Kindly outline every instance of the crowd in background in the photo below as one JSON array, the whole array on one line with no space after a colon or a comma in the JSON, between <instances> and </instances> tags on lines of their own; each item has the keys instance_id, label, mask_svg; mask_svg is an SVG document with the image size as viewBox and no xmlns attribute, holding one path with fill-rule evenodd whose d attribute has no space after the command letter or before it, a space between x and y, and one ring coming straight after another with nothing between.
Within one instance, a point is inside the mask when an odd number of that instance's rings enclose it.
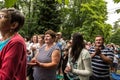
<instances>
[{"instance_id":1,"label":"crowd in background","mask_svg":"<svg viewBox=\"0 0 120 80\"><path fill-rule=\"evenodd\" d=\"M58 33L54 33L56 34L56 38L54 42L54 44L58 46L60 50L60 54L61 56L60 61L57 67L56 72L57 75L56 76L57 79L59 80L60 78L64 80L71 80L69 76L68 77L68 73L65 72L66 67L68 63L68 57L70 53L70 48L71 50L73 40L72 38L69 40L64 40L66 39L62 37L62 33L60 32L56 32ZM38 54L40 49L44 44L45 46L45 35L43 34L39 34L41 35L34 34L36 35L33 35L31 39L28 39L26 36L25 39L27 47L27 57L28 63L30 62L33 57L34 57L37 52ZM107 47L104 51L103 49L103 52L109 52L109 51L114 55L109 54L109 55L111 58L112 59L113 59L113 63L112 64L110 63L109 62L110 66L110 67L106 67L108 66L107 64L105 68L105 64L104 67L104 69L110 68L109 69L110 72L115 72L116 74L120 61L119 62L120 54L120 46L118 45L112 44L114 43L109 44L105 44L103 40L102 44L106 47ZM91 48L95 46L95 42L92 43L92 42L84 40L84 42L83 42L85 46L84 48L89 51L90 54L90 49L92 52L92 49ZM34 78L30 79L31 78L30 75L28 75L29 79L30 80L31 80ZM108 47L109 50L107 51L106 51ZM91 60L91 64L92 62L93 61L95 60ZM84 80L89 80L90 79L86 79ZM76 79L74 80L78 80L80 79ZM102 63L103 65L104 63L104 62ZM91 73L94 74L94 73L95 72ZM82 76L84 76L83 73ZM90 73L89 77L91 75ZM31 77L33 74L32 72L32 74ZM79 74L81 75L80 72ZM100 37L102 37L101 35ZM36 78L35 80L37 80ZM83 80L85 79L81 79ZM91 80L93 80L92 78ZM108 78L107 80L109 80ZM93 51L94 53L94 50ZM113 55L113 58L112 57ZM110 75L109 76L110 78Z\"/></svg>"},{"instance_id":2,"label":"crowd in background","mask_svg":"<svg viewBox=\"0 0 120 80\"><path fill-rule=\"evenodd\" d=\"M28 37L24 37L24 38L18 33L19 29L23 27L24 21L24 16L22 13L15 9L10 8L8 9L4 9L0 10L0 32L1 36L0 43L0 80L27 80L25 79L32 80L61 80L59 79L68 80L110 80L112 79L110 73L116 73L118 68L120 67L120 46L112 43L110 44L105 44L105 40L103 36L99 35L95 36L95 41L91 43L91 42L84 40L83 36L81 33L77 32L72 35L70 40L66 40L63 37L61 32L55 32L52 30L48 30L43 34L37 34L33 35L30 39Z\"/></svg>"}]
</instances>

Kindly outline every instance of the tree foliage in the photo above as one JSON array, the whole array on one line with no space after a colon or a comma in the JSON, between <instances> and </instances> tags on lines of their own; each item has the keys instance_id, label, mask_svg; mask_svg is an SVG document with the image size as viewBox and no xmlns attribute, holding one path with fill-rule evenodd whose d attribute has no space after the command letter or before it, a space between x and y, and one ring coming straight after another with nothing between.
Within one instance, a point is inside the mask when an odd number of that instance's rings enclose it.
<instances>
[{"instance_id":1,"label":"tree foliage","mask_svg":"<svg viewBox=\"0 0 120 80\"><path fill-rule=\"evenodd\" d=\"M8 7L6 8L11 7L18 1L16 0L5 0L5 7Z\"/></svg>"},{"instance_id":2,"label":"tree foliage","mask_svg":"<svg viewBox=\"0 0 120 80\"><path fill-rule=\"evenodd\" d=\"M51 29L55 31L58 31L60 26L59 26L61 23L60 13L58 9L57 10L58 6L58 3L54 0L43 0L45 1L41 1L41 5L39 5L39 11L40 11L38 15L39 16L38 25L42 26L43 27L41 31L43 31L43 32L49 29Z\"/></svg>"},{"instance_id":3,"label":"tree foliage","mask_svg":"<svg viewBox=\"0 0 120 80\"><path fill-rule=\"evenodd\" d=\"M120 3L120 0L112 0L116 3ZM119 13L120 13L120 9L117 9L116 12Z\"/></svg>"},{"instance_id":4,"label":"tree foliage","mask_svg":"<svg viewBox=\"0 0 120 80\"><path fill-rule=\"evenodd\" d=\"M120 34L119 36L120 32L120 19L118 19L115 23L113 29L112 35L110 39L110 42L120 45Z\"/></svg>"},{"instance_id":5,"label":"tree foliage","mask_svg":"<svg viewBox=\"0 0 120 80\"><path fill-rule=\"evenodd\" d=\"M120 32L120 28L116 30L112 36L110 40L110 42L115 43L115 44L120 45L120 34L119 36Z\"/></svg>"},{"instance_id":6,"label":"tree foliage","mask_svg":"<svg viewBox=\"0 0 120 80\"><path fill-rule=\"evenodd\" d=\"M74 33L75 32L81 32L84 36L87 41L94 41L94 37L97 35L102 35L107 39L108 39L107 41L106 39L106 43L109 39L108 38L110 37L111 33L112 26L108 24L105 23L105 22L107 19L107 11L106 2L103 0L93 0L89 1L85 0L83 3L82 0L75 0L77 1L73 1L72 4L69 4L68 7L63 7L62 10L64 10L64 15L65 17L63 19L62 29L63 33L67 35L68 38L68 35L71 36L70 34ZM97 3L97 7L96 5ZM107 32L106 30L107 28Z\"/></svg>"},{"instance_id":7,"label":"tree foliage","mask_svg":"<svg viewBox=\"0 0 120 80\"><path fill-rule=\"evenodd\" d=\"M89 41L93 41L95 36L98 35L103 35L106 39L107 35L106 37L105 34L109 33L110 29L107 30L109 31L105 32L104 32L105 30L103 29L106 29L106 25L107 25L105 22L107 18L106 14L107 16L107 12L106 5L105 1L101 0L96 0L92 1L89 3L82 4L81 11L80 13L83 13L81 14L82 20L81 19L82 28L80 29L80 33L81 32L85 35L85 39ZM107 26L108 28L112 27L109 25L109 27ZM98 5L97 3L98 3L99 3ZM96 3L97 5L96 7Z\"/></svg>"},{"instance_id":8,"label":"tree foliage","mask_svg":"<svg viewBox=\"0 0 120 80\"><path fill-rule=\"evenodd\" d=\"M120 0L112 0L116 3L119 3L120 1Z\"/></svg>"},{"instance_id":9,"label":"tree foliage","mask_svg":"<svg viewBox=\"0 0 120 80\"><path fill-rule=\"evenodd\" d=\"M51 29L55 31L61 31L66 38L70 38L72 33L77 32L81 32L84 36L87 41L94 41L94 37L97 35L103 35L105 38L107 43L108 41L109 43L112 29L112 26L109 24L104 23L107 19L107 11L106 2L103 0L12 0L13 2L9 2L10 0L5 0L5 4L6 4L6 2L9 7L12 6L20 10L24 13L26 17L26 21L24 26L22 30L19 32L23 35L32 36L33 34L40 33L40 34L45 32L46 30ZM115 2L119 2L116 0L115 0ZM12 4L14 3L14 5Z\"/></svg>"}]
</instances>

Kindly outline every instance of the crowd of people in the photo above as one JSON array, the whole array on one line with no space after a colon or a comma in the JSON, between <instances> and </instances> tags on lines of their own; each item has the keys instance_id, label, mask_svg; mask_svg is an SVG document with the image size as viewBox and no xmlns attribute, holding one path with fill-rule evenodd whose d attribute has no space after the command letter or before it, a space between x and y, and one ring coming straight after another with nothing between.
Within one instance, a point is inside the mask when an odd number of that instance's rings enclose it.
<instances>
[{"instance_id":1,"label":"crowd of people","mask_svg":"<svg viewBox=\"0 0 120 80\"><path fill-rule=\"evenodd\" d=\"M103 36L99 35L95 36L95 40L92 44L90 41L85 41L82 34L78 32L77 32L72 35L70 40L65 40L63 37L61 32L55 32L52 30L48 30L43 34L37 34L33 35L30 39L27 37L23 37L17 32L23 27L25 19L23 14L19 11L18 10L9 8L10 9L4 9L0 10L0 33L2 37L1 36L0 43L0 80L60 80L58 76L59 75L63 76L62 79L65 80L111 80L110 72L111 73L112 72L116 73L117 72L117 68L119 64L120 52L120 46L113 44L114 43L109 44L105 44L104 42L105 40Z\"/></svg>"},{"instance_id":2,"label":"crowd of people","mask_svg":"<svg viewBox=\"0 0 120 80\"><path fill-rule=\"evenodd\" d=\"M95 38L95 42L93 43L85 41L82 34L78 33L74 33L72 37L72 39L68 40L64 40L62 37L62 33L60 32L55 33L56 37L53 43L59 48L60 54L58 59L59 59L56 70L55 69L57 75L62 75L64 80L94 80L99 79L97 80L102 80L106 79L107 80L111 80L110 72L115 72L116 74L118 63L119 65L119 52L120 52L119 48L120 48L119 46L112 43L113 44L109 44L105 45L104 41L104 37L100 35L96 36ZM39 55L40 54L42 55L46 52L40 52L41 48L39 46L39 51L37 51ZM43 46L41 47L44 47L46 40L44 36L44 40L42 37L42 42L44 42ZM41 79L34 79L37 80L43 80ZM36 48L35 50L37 50L37 45ZM49 69L47 66L47 70ZM33 47L32 46L32 45L29 46ZM42 58L44 58L43 55ZM47 78L44 79L47 80ZM33 54L35 53L30 53ZM40 72L39 75L41 74ZM51 41L50 43L52 43Z\"/></svg>"}]
</instances>

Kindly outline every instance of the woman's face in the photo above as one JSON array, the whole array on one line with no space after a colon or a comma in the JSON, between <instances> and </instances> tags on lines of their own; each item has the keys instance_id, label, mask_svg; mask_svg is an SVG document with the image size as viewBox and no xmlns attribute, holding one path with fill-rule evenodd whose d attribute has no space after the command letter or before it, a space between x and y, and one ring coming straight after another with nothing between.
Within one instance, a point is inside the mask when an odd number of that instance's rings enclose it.
<instances>
[{"instance_id":1,"label":"woman's face","mask_svg":"<svg viewBox=\"0 0 120 80\"><path fill-rule=\"evenodd\" d=\"M45 34L45 35L44 39L46 44L50 44L54 42L54 40L50 34Z\"/></svg>"},{"instance_id":2,"label":"woman's face","mask_svg":"<svg viewBox=\"0 0 120 80\"><path fill-rule=\"evenodd\" d=\"M0 12L0 31L6 31L4 32L9 31L10 31L10 26L11 28L10 22L6 14L2 12Z\"/></svg>"},{"instance_id":3,"label":"woman's face","mask_svg":"<svg viewBox=\"0 0 120 80\"><path fill-rule=\"evenodd\" d=\"M38 42L40 43L44 42L43 38L40 36L38 36Z\"/></svg>"},{"instance_id":4,"label":"woman's face","mask_svg":"<svg viewBox=\"0 0 120 80\"><path fill-rule=\"evenodd\" d=\"M32 38L33 42L36 43L37 43L37 35L34 35Z\"/></svg>"}]
</instances>

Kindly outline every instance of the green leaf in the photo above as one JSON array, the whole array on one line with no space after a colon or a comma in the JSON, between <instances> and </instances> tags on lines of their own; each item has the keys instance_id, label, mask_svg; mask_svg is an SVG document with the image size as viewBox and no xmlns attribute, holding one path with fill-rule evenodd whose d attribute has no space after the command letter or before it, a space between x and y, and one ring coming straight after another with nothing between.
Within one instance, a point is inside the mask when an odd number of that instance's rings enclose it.
<instances>
[{"instance_id":1,"label":"green leaf","mask_svg":"<svg viewBox=\"0 0 120 80\"><path fill-rule=\"evenodd\" d=\"M115 3L119 3L120 1L120 0L114 0Z\"/></svg>"},{"instance_id":2,"label":"green leaf","mask_svg":"<svg viewBox=\"0 0 120 80\"><path fill-rule=\"evenodd\" d=\"M70 0L65 0L65 5L68 5L69 1Z\"/></svg>"},{"instance_id":3,"label":"green leaf","mask_svg":"<svg viewBox=\"0 0 120 80\"><path fill-rule=\"evenodd\" d=\"M7 7L8 8L13 6L17 1L18 0L5 0L5 7Z\"/></svg>"},{"instance_id":4,"label":"green leaf","mask_svg":"<svg viewBox=\"0 0 120 80\"><path fill-rule=\"evenodd\" d=\"M120 9L117 9L116 12L119 13L120 13Z\"/></svg>"},{"instance_id":5,"label":"green leaf","mask_svg":"<svg viewBox=\"0 0 120 80\"><path fill-rule=\"evenodd\" d=\"M63 0L57 0L59 4L60 3L61 5L62 1Z\"/></svg>"}]
</instances>

